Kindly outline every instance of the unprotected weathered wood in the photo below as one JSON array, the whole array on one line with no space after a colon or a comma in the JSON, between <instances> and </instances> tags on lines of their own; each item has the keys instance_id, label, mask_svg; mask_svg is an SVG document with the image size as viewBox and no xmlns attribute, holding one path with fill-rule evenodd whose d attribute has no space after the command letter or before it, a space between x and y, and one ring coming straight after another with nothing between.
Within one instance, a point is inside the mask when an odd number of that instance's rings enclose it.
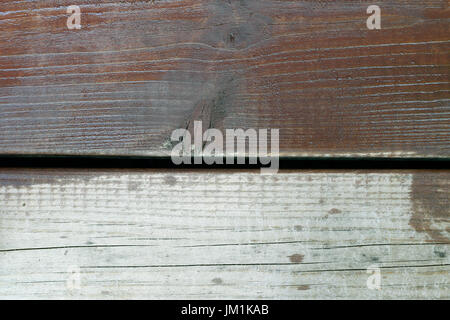
<instances>
[{"instance_id":1,"label":"unprotected weathered wood","mask_svg":"<svg viewBox=\"0 0 450 320\"><path fill-rule=\"evenodd\" d=\"M168 155L170 151L168 140L173 129L184 127L204 112L210 119L203 119L214 128L280 128L281 154L287 156L361 156L446 157L450 156L449 83L449 8L447 0L388 0L371 2L361 1L190 0L120 1L82 0L41 1L17 0L0 2L0 154L57 154ZM382 11L382 30L368 30L366 8L372 4L378 4ZM66 8L71 5L80 5L82 30L68 30Z\"/></svg>"},{"instance_id":2,"label":"unprotected weathered wood","mask_svg":"<svg viewBox=\"0 0 450 320\"><path fill-rule=\"evenodd\" d=\"M449 299L449 245L450 241L449 192L450 171L398 171L394 172L344 171L286 171L274 176L262 176L257 172L154 171L2 169L0 173L0 298L170 298L175 299L232 298L261 298L284 299L313 298L402 298ZM381 290L369 290L366 285L369 267L379 267L381 272ZM80 288L70 285L74 270L79 270Z\"/></svg>"}]
</instances>

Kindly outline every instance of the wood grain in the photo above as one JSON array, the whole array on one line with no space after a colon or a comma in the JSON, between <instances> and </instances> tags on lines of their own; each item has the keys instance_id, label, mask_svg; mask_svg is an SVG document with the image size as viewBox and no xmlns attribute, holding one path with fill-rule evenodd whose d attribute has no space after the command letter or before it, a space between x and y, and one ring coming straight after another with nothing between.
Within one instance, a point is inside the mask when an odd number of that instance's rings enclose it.
<instances>
[{"instance_id":1,"label":"wood grain","mask_svg":"<svg viewBox=\"0 0 450 320\"><path fill-rule=\"evenodd\" d=\"M290 299L313 298L387 299L400 298L449 299L449 250L450 238L449 191L450 171L286 171L274 176L261 176L259 172L229 171L78 170L1 169L0 177L0 298L135 298L198 299L213 298L236 299L247 298ZM369 290L366 285L369 266L379 266L382 275L381 290ZM80 269L80 288L72 289L66 285L74 268Z\"/></svg>"},{"instance_id":2,"label":"wood grain","mask_svg":"<svg viewBox=\"0 0 450 320\"><path fill-rule=\"evenodd\" d=\"M85 0L2 1L0 12L0 154L145 155L157 156L170 154L168 143L171 132L195 119L199 108L207 107L213 128L280 128L281 156L424 157L450 157L449 82L450 12L447 0L382 0L375 2L382 8L382 30L368 30L366 8L373 3L364 1L183 0L126 1ZM82 13L82 30L67 30L68 5L80 5Z\"/></svg>"}]
</instances>

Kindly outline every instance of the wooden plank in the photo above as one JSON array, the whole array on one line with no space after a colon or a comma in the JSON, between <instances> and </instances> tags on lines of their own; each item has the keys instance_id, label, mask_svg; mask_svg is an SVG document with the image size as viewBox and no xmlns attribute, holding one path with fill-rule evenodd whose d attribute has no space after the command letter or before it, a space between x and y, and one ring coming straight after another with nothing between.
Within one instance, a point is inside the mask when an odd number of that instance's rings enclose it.
<instances>
[{"instance_id":1,"label":"wooden plank","mask_svg":"<svg viewBox=\"0 0 450 320\"><path fill-rule=\"evenodd\" d=\"M207 113L210 126L216 128L280 128L281 156L450 157L449 84L450 12L447 0L376 0L382 11L382 30L368 30L366 26L368 1L286 1L264 0L233 1L211 0L169 0L141 1L69 0L53 1L14 0L2 1L0 16L0 154L133 155L161 156L170 154L169 141L171 132ZM66 8L71 5L80 5L81 13L81 30L68 30Z\"/></svg>"},{"instance_id":2,"label":"wooden plank","mask_svg":"<svg viewBox=\"0 0 450 320\"><path fill-rule=\"evenodd\" d=\"M273 176L263 176L257 171L223 171L85 170L1 169L0 177L0 298L167 298L171 299L238 298L258 298L281 299L320 298L381 299L400 298L449 299L449 248L450 240L449 191L450 171L285 171ZM371 290L367 288L368 267L379 267L381 274L381 290ZM74 275L80 279L79 286L74 286Z\"/></svg>"}]
</instances>

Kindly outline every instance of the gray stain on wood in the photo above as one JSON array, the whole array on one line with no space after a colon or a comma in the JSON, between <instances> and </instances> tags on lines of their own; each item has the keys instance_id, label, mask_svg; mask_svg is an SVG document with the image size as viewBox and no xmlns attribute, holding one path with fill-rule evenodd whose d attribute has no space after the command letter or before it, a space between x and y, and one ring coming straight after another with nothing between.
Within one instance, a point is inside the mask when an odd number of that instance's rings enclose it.
<instances>
[{"instance_id":1,"label":"gray stain on wood","mask_svg":"<svg viewBox=\"0 0 450 320\"><path fill-rule=\"evenodd\" d=\"M177 184L177 180L174 176L168 175L164 178L165 185L166 184L170 186L173 186Z\"/></svg>"}]
</instances>

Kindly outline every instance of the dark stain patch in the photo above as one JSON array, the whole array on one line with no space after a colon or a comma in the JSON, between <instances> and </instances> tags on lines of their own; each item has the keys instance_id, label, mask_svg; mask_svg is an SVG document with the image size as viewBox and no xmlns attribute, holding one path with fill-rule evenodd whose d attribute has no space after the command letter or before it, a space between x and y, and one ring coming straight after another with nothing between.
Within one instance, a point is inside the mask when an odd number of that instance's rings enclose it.
<instances>
[{"instance_id":1,"label":"dark stain patch","mask_svg":"<svg viewBox=\"0 0 450 320\"><path fill-rule=\"evenodd\" d=\"M290 256L289 257L291 262L294 263L301 263L303 261L304 257L304 255L300 254L294 254Z\"/></svg>"},{"instance_id":2,"label":"dark stain patch","mask_svg":"<svg viewBox=\"0 0 450 320\"><path fill-rule=\"evenodd\" d=\"M434 250L434 253L440 258L444 258L446 257L446 253L442 251L436 250Z\"/></svg>"},{"instance_id":3,"label":"dark stain patch","mask_svg":"<svg viewBox=\"0 0 450 320\"><path fill-rule=\"evenodd\" d=\"M299 285L301 286L297 286L297 290L305 291L306 290L310 290L310 286L308 285Z\"/></svg>"},{"instance_id":4,"label":"dark stain patch","mask_svg":"<svg viewBox=\"0 0 450 320\"><path fill-rule=\"evenodd\" d=\"M380 258L379 260L379 257L371 256L373 257L367 257L367 255L363 253L362 256L367 259L371 261L372 262L379 262Z\"/></svg>"},{"instance_id":5,"label":"dark stain patch","mask_svg":"<svg viewBox=\"0 0 450 320\"><path fill-rule=\"evenodd\" d=\"M446 243L450 242L449 227L450 219L450 208L449 204L450 192L449 184L450 184L450 172L428 172L414 174L411 190L411 199L413 207L412 215L409 224L418 232L427 234L432 240Z\"/></svg>"},{"instance_id":6,"label":"dark stain patch","mask_svg":"<svg viewBox=\"0 0 450 320\"><path fill-rule=\"evenodd\" d=\"M299 225L295 225L297 226L294 226L294 229L297 231L302 231L303 230L303 226Z\"/></svg>"},{"instance_id":7,"label":"dark stain patch","mask_svg":"<svg viewBox=\"0 0 450 320\"><path fill-rule=\"evenodd\" d=\"M177 179L173 176L168 175L164 177L164 183L170 186L172 186L176 185L177 181Z\"/></svg>"},{"instance_id":8,"label":"dark stain patch","mask_svg":"<svg viewBox=\"0 0 450 320\"><path fill-rule=\"evenodd\" d=\"M232 33L230 33L229 36L229 42L234 43L235 39L235 35Z\"/></svg>"},{"instance_id":9,"label":"dark stain patch","mask_svg":"<svg viewBox=\"0 0 450 320\"><path fill-rule=\"evenodd\" d=\"M333 208L327 212L330 214L338 214L342 213L342 211L338 209L334 208Z\"/></svg>"},{"instance_id":10,"label":"dark stain patch","mask_svg":"<svg viewBox=\"0 0 450 320\"><path fill-rule=\"evenodd\" d=\"M212 283L216 285L218 285L223 284L223 280L220 278L214 278L213 280L212 278Z\"/></svg>"}]
</instances>

